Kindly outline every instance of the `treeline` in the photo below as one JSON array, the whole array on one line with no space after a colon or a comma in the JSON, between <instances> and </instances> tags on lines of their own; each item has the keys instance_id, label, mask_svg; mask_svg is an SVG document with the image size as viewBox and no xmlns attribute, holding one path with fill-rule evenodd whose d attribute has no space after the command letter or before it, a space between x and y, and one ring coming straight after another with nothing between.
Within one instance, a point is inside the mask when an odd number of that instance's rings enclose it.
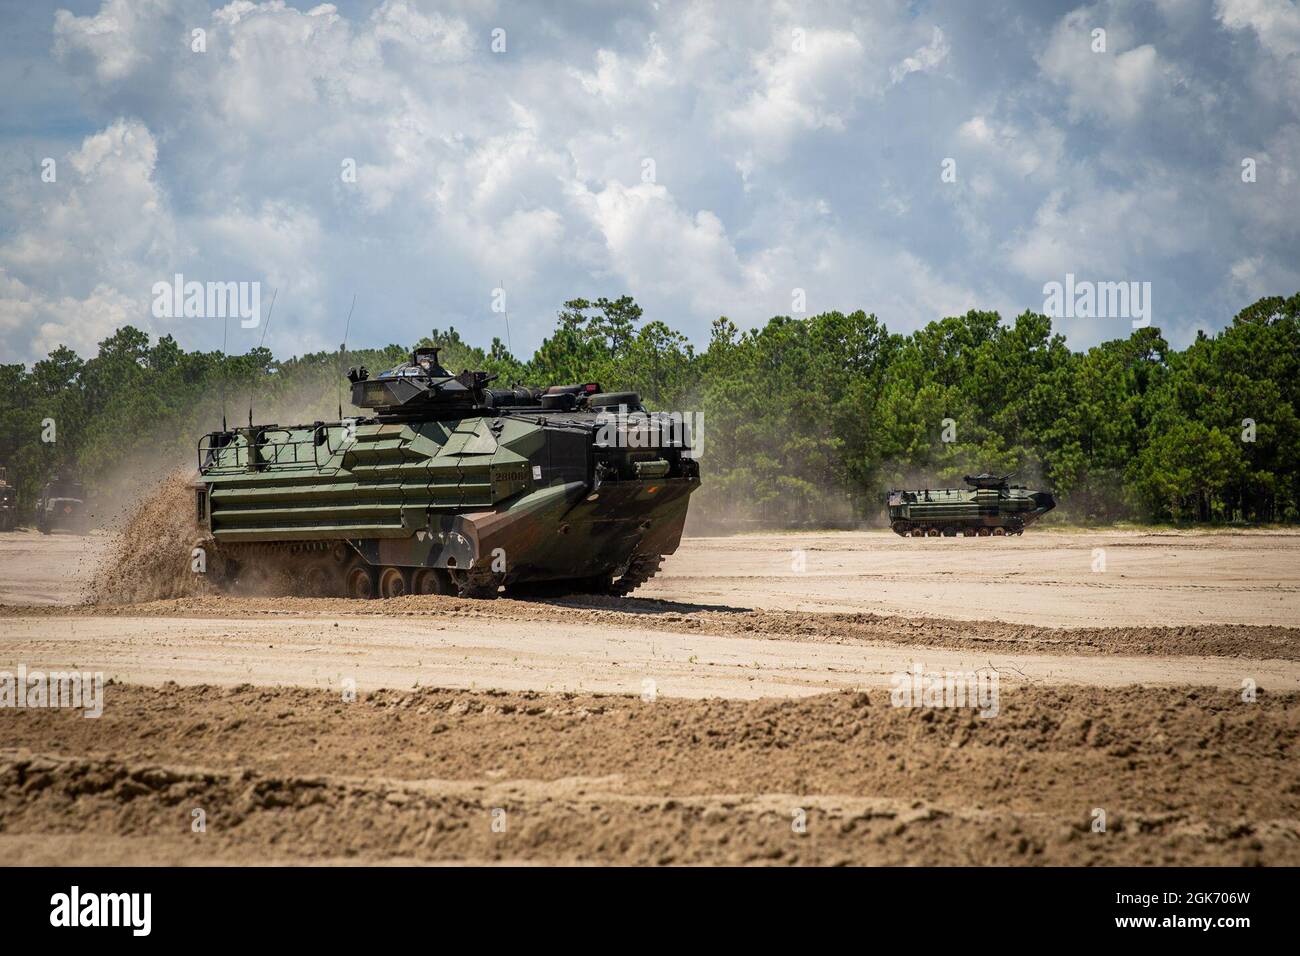
<instances>
[{"instance_id":1,"label":"treeline","mask_svg":"<svg viewBox=\"0 0 1300 956\"><path fill-rule=\"evenodd\" d=\"M488 369L506 383L598 381L607 389L637 389L649 407L703 413L705 483L693 511L715 526L810 526L880 521L882 493L892 486L951 486L972 471L1018 472L1026 485L1054 490L1062 506L1055 515L1078 521L1295 522L1300 514L1300 294L1262 299L1239 313L1225 330L1174 351L1154 327L1078 352L1071 351L1046 316L1025 312L1008 325L993 311L941 319L910 335L891 334L873 314L829 312L802 320L781 316L746 332L718 318L703 352L661 321L647 321L629 297L566 302L553 333L527 362L516 359L497 339L487 351L467 344L454 329L434 330L418 344L441 344L447 367ZM146 334L128 326L102 342L97 355L85 360L62 346L34 366L0 365L0 458L28 509L45 481L61 468L75 473L99 496L122 496L132 482L193 460L198 436L220 425L246 423L250 403L256 422L297 423L352 414L341 373L352 364L378 371L404 360L408 345L279 359L263 348L238 356L185 351L168 335L151 344Z\"/></svg>"}]
</instances>

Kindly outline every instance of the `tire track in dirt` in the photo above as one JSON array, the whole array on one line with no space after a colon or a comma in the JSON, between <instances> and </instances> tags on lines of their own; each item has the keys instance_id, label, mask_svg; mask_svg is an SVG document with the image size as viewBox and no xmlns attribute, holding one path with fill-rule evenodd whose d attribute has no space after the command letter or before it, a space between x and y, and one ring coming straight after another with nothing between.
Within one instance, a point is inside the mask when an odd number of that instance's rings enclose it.
<instances>
[{"instance_id":1,"label":"tire track in dirt","mask_svg":"<svg viewBox=\"0 0 1300 956\"><path fill-rule=\"evenodd\" d=\"M1091 655L1230 657L1300 661L1300 628L1265 625L1222 624L1126 627L1058 628L993 621L971 621L896 616L857 612L823 612L739 609L638 598L577 597L558 601L468 600L431 595L363 602L341 599L198 597L122 605L83 605L71 607L0 605L0 617L87 616L226 618L304 617L311 618L439 617L454 620L486 620L570 624L632 630L650 627L661 631L838 644L882 644L1020 653Z\"/></svg>"}]
</instances>

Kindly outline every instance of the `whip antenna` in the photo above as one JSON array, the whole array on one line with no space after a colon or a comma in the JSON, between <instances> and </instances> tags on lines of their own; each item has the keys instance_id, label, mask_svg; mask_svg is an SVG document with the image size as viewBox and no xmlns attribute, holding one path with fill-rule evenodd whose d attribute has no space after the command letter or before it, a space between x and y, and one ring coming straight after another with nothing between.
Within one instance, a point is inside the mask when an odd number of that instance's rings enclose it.
<instances>
[{"instance_id":1,"label":"whip antenna","mask_svg":"<svg viewBox=\"0 0 1300 956\"><path fill-rule=\"evenodd\" d=\"M223 420L222 432L228 431L226 401L226 370L227 350L228 316L223 316L223 336L221 354L221 364L219 372L221 381L221 396Z\"/></svg>"},{"instance_id":2,"label":"whip antenna","mask_svg":"<svg viewBox=\"0 0 1300 956\"><path fill-rule=\"evenodd\" d=\"M338 375L336 378L336 394L338 401L338 419L342 421L341 398L341 382L338 380L342 377L343 371L343 363L345 359L347 341L350 328L350 320L352 316L356 301L356 294L354 294L345 325L345 333L339 351L339 362Z\"/></svg>"},{"instance_id":3,"label":"whip antenna","mask_svg":"<svg viewBox=\"0 0 1300 956\"><path fill-rule=\"evenodd\" d=\"M263 327L263 331L259 341L259 351L265 341L266 333L269 327L277 294L278 294L278 286L273 291L271 303L268 309L266 322ZM250 385L250 395L248 423L251 429L253 426L253 393Z\"/></svg>"},{"instance_id":4,"label":"whip antenna","mask_svg":"<svg viewBox=\"0 0 1300 956\"><path fill-rule=\"evenodd\" d=\"M263 327L263 331L259 341L259 350L264 343L267 331L268 331L278 290L278 286L273 291L272 301L268 308L267 320Z\"/></svg>"},{"instance_id":5,"label":"whip antenna","mask_svg":"<svg viewBox=\"0 0 1300 956\"><path fill-rule=\"evenodd\" d=\"M513 349L511 339L508 317L508 300L504 293L505 291L504 280L501 280L501 288L503 292L503 312L505 320L505 326L507 334L507 347L513 357Z\"/></svg>"}]
</instances>

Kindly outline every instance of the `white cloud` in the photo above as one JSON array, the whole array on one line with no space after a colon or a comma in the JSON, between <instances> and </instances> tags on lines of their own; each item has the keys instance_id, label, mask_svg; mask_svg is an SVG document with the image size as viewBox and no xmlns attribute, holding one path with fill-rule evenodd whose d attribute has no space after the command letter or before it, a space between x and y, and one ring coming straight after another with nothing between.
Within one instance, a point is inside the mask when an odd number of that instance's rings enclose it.
<instances>
[{"instance_id":1,"label":"white cloud","mask_svg":"<svg viewBox=\"0 0 1300 956\"><path fill-rule=\"evenodd\" d=\"M1130 124L1141 116L1154 99L1168 90L1169 82L1164 65L1152 43L1127 48L1128 32L1121 24L1108 21L1098 6L1074 10L1060 20L1050 36L1047 47L1036 60L1045 77L1066 87L1072 117L1087 116L1118 124ZM1106 30L1106 52L1093 52L1092 31L1099 28Z\"/></svg>"},{"instance_id":2,"label":"white cloud","mask_svg":"<svg viewBox=\"0 0 1300 956\"><path fill-rule=\"evenodd\" d=\"M0 195L0 348L29 361L63 338L83 349L124 320L204 349L221 340L210 328L151 319L149 287L178 270L196 279L257 280L280 291L267 345L286 353L338 342L340 314L358 293L354 337L405 341L452 321L474 342L500 332L489 310L492 287L507 283L515 347L527 352L551 329L554 310L569 296L632 293L647 310L701 339L719 312L747 325L790 310L791 288L805 288L811 309L867 307L899 331L969 307L1026 308L1015 294L1067 269L1167 280L1191 311L1217 309L1244 289L1286 282L1297 245L1296 151L1294 7L1242 0L1203 5L1143 17L1122 0L1103 0L1061 18L1012 4L1007 14L837 0L807 8L784 1L590 10L581 17L546 15L508 0L489 6L385 0L372 9L240 0L210 11L202 0L104 0L96 13L48 17L48 73L63 75L57 123L28 135L0 132ZM59 158L59 183L41 184L32 157ZM1242 155L1259 160L1259 182L1241 185L1235 171ZM1153 130L1183 125L1194 148L1164 142ZM958 183L939 183L939 160L957 157ZM508 27L508 52L490 52L491 29ZM1108 29L1108 54L1090 51L1092 27ZM206 29L207 53L191 52L190 32ZM343 161L355 161L357 182L342 181ZM1224 30L1260 41L1226 43Z\"/></svg>"},{"instance_id":3,"label":"white cloud","mask_svg":"<svg viewBox=\"0 0 1300 956\"><path fill-rule=\"evenodd\" d=\"M150 34L158 16L172 6L165 0L108 0L94 16L78 17L64 9L56 10L54 24L54 54L60 59L84 57L92 66L95 79L100 83L111 84L124 78L147 63L149 44L141 41Z\"/></svg>"},{"instance_id":4,"label":"white cloud","mask_svg":"<svg viewBox=\"0 0 1300 956\"><path fill-rule=\"evenodd\" d=\"M100 132L87 137L79 148L57 163L55 183L38 182L33 188L6 196L23 221L23 227L0 245L0 272L6 280L0 293L0 327L7 330L5 345L10 354L38 355L59 343L51 337L66 332L68 341L89 348L118 322L146 317L149 285L169 268L173 256L183 247L164 196L154 179L158 147L150 131L137 121L119 120ZM30 342L21 341L24 326L33 335Z\"/></svg>"},{"instance_id":5,"label":"white cloud","mask_svg":"<svg viewBox=\"0 0 1300 956\"><path fill-rule=\"evenodd\" d=\"M438 63L463 61L469 56L475 45L468 25L463 20L448 18L435 11L424 13L405 0L386 0L374 12L371 19L373 34L378 41L397 44L417 54L420 59ZM312 10L309 15L324 14L334 21L338 19L333 5Z\"/></svg>"},{"instance_id":6,"label":"white cloud","mask_svg":"<svg viewBox=\"0 0 1300 956\"><path fill-rule=\"evenodd\" d=\"M629 187L613 182L601 191L582 197L587 213L607 245L610 267L637 288L662 298L682 299L697 311L720 314L745 293L744 269L720 219L706 209L691 215L680 209L664 186L642 183Z\"/></svg>"},{"instance_id":7,"label":"white cloud","mask_svg":"<svg viewBox=\"0 0 1300 956\"><path fill-rule=\"evenodd\" d=\"M1114 189L1092 183L1088 189L1054 190L1038 208L1032 226L1007 243L1008 260L1021 273L1035 282L1061 278L1067 272L1098 280L1152 281L1156 261L1200 248L1210 240L1209 222L1179 214L1185 203L1176 185L1155 185L1163 178L1156 175L1143 189Z\"/></svg>"},{"instance_id":8,"label":"white cloud","mask_svg":"<svg viewBox=\"0 0 1300 956\"><path fill-rule=\"evenodd\" d=\"M601 49L596 52L594 70L575 68L570 71L587 93L597 96L607 103L616 103L631 95L645 90L672 86L672 79L668 58L656 34L649 34L642 56L627 56L612 50Z\"/></svg>"},{"instance_id":9,"label":"white cloud","mask_svg":"<svg viewBox=\"0 0 1300 956\"><path fill-rule=\"evenodd\" d=\"M5 342L7 356L19 357L30 353L34 358L42 357L61 345L69 346L84 356L94 354L98 342L111 335L114 330L128 324L140 325L141 302L127 297L110 285L97 285L82 296L53 295L42 289L29 287L0 266L0 340Z\"/></svg>"},{"instance_id":10,"label":"white cloud","mask_svg":"<svg viewBox=\"0 0 1300 956\"><path fill-rule=\"evenodd\" d=\"M891 84L900 83L908 74L931 70L946 60L951 50L942 30L936 25L929 43L917 49L915 53L890 69Z\"/></svg>"},{"instance_id":11,"label":"white cloud","mask_svg":"<svg viewBox=\"0 0 1300 956\"><path fill-rule=\"evenodd\" d=\"M1251 31L1269 58L1256 65L1253 76L1255 88L1268 99L1287 99L1293 109L1300 98L1300 7L1290 0L1217 0L1216 17L1227 29L1237 32Z\"/></svg>"},{"instance_id":12,"label":"white cloud","mask_svg":"<svg viewBox=\"0 0 1300 956\"><path fill-rule=\"evenodd\" d=\"M1225 292L1223 304L1226 309L1238 309L1263 297L1279 294L1281 290L1300 290L1300 268L1295 265L1268 259L1263 256L1250 256L1232 262L1228 270L1229 280Z\"/></svg>"},{"instance_id":13,"label":"white cloud","mask_svg":"<svg viewBox=\"0 0 1300 956\"><path fill-rule=\"evenodd\" d=\"M776 160L784 157L800 133L821 129L843 130L856 98L863 93L864 47L855 34L849 31L805 30L798 50L789 33L778 33L762 52L754 56L751 64L752 90L744 103L723 114L723 127L741 138L754 153Z\"/></svg>"},{"instance_id":14,"label":"white cloud","mask_svg":"<svg viewBox=\"0 0 1300 956\"><path fill-rule=\"evenodd\" d=\"M957 131L957 142L989 160L988 167L1009 179L1020 180L1031 178L1048 183L1054 182L1064 171L1062 166L1065 155L1065 136L1057 127L1041 121L1032 129L1022 128L1015 123L984 115L975 115L960 125Z\"/></svg>"},{"instance_id":15,"label":"white cloud","mask_svg":"<svg viewBox=\"0 0 1300 956\"><path fill-rule=\"evenodd\" d=\"M1262 46L1273 56L1280 59L1300 56L1300 7L1289 0L1218 0L1216 7L1217 18L1228 28L1234 30L1253 30Z\"/></svg>"}]
</instances>

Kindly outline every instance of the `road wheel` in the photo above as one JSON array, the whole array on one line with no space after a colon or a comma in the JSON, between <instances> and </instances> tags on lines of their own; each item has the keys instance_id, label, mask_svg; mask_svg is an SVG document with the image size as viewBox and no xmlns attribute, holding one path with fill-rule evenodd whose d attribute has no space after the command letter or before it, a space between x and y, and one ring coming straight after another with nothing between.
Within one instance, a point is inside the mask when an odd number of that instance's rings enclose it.
<instances>
[{"instance_id":1,"label":"road wheel","mask_svg":"<svg viewBox=\"0 0 1300 956\"><path fill-rule=\"evenodd\" d=\"M345 597L356 599L367 599L374 598L377 593L377 576L374 568L367 564L356 564L347 571L345 579Z\"/></svg>"},{"instance_id":2,"label":"road wheel","mask_svg":"<svg viewBox=\"0 0 1300 956\"><path fill-rule=\"evenodd\" d=\"M976 529L967 527L963 529L962 534L965 537L971 537L976 536Z\"/></svg>"},{"instance_id":3,"label":"road wheel","mask_svg":"<svg viewBox=\"0 0 1300 956\"><path fill-rule=\"evenodd\" d=\"M948 537L955 537L957 534L957 528L950 526L942 529L942 535Z\"/></svg>"},{"instance_id":4,"label":"road wheel","mask_svg":"<svg viewBox=\"0 0 1300 956\"><path fill-rule=\"evenodd\" d=\"M1006 536L1006 529L1002 527L995 527L992 531L993 536Z\"/></svg>"},{"instance_id":5,"label":"road wheel","mask_svg":"<svg viewBox=\"0 0 1300 956\"><path fill-rule=\"evenodd\" d=\"M330 557L311 559L302 571L301 578L303 594L310 597L328 597L337 596L340 591L340 576L336 565Z\"/></svg>"},{"instance_id":6,"label":"road wheel","mask_svg":"<svg viewBox=\"0 0 1300 956\"><path fill-rule=\"evenodd\" d=\"M937 537L941 535L940 528L931 526L927 530L927 535L931 537Z\"/></svg>"},{"instance_id":7,"label":"road wheel","mask_svg":"<svg viewBox=\"0 0 1300 956\"><path fill-rule=\"evenodd\" d=\"M916 527L911 530L909 534L913 537L923 537L925 534L924 528Z\"/></svg>"},{"instance_id":8,"label":"road wheel","mask_svg":"<svg viewBox=\"0 0 1300 956\"><path fill-rule=\"evenodd\" d=\"M434 568L423 568L416 571L412 577L411 594L435 594L448 595L456 593L448 575L440 569Z\"/></svg>"},{"instance_id":9,"label":"road wheel","mask_svg":"<svg viewBox=\"0 0 1300 956\"><path fill-rule=\"evenodd\" d=\"M410 593L409 575L406 569L392 566L383 568L379 575L378 586L378 593L381 598L391 598L400 597Z\"/></svg>"},{"instance_id":10,"label":"road wheel","mask_svg":"<svg viewBox=\"0 0 1300 956\"><path fill-rule=\"evenodd\" d=\"M986 527L980 527L977 532L978 536L986 537L990 535L990 529Z\"/></svg>"}]
</instances>

